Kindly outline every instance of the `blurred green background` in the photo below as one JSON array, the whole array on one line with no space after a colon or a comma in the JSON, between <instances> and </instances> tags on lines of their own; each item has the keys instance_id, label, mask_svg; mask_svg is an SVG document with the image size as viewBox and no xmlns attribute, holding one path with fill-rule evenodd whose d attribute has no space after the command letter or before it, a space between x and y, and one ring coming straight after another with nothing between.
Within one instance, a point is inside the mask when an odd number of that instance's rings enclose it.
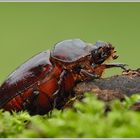
<instances>
[{"instance_id":1,"label":"blurred green background","mask_svg":"<svg viewBox=\"0 0 140 140\"><path fill-rule=\"evenodd\" d=\"M45 2L39 3L21 3L0 3L0 82L2 82L15 68L34 55L38 53L47 49L51 49L54 44L62 40L73 38L79 38L88 42L94 43L98 40L101 40L111 42L115 46L118 53L120 57L114 62L123 62L129 64L129 68L138 68L140 65L139 55L140 47L140 3L105 3L83 2L74 3L70 2L62 3L63 2L56 3L52 2L52 3ZM121 71L117 69L106 70L106 75L116 74Z\"/></svg>"}]
</instances>

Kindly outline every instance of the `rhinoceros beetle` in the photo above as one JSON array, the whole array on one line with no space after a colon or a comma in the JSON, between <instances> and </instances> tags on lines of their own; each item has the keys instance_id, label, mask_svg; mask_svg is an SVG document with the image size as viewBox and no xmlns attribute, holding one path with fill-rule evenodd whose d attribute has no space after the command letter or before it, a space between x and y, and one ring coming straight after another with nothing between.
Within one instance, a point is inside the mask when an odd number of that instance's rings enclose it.
<instances>
[{"instance_id":1,"label":"rhinoceros beetle","mask_svg":"<svg viewBox=\"0 0 140 140\"><path fill-rule=\"evenodd\" d=\"M76 84L81 81L93 79L101 77L103 72L106 68L119 67L125 70L125 64L118 63L116 64L105 64L104 62L110 58L115 59L118 57L114 48L110 43L105 42L101 41L97 41L96 44L87 43L79 39L68 39L70 40L65 40L55 44L53 50L47 50L36 55L31 58L24 63L8 76L8 77L3 83L0 88L0 108L10 112L15 111L27 110L31 115L40 114L45 114L54 108L61 109L61 108L65 102L65 100L71 96L74 96L73 89Z\"/></svg>"}]
</instances>

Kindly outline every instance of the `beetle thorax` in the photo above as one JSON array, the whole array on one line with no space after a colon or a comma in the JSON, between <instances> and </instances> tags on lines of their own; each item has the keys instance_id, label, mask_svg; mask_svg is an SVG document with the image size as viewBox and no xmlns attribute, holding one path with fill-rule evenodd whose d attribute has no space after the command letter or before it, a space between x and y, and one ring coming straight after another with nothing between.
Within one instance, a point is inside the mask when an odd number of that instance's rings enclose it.
<instances>
[{"instance_id":1,"label":"beetle thorax","mask_svg":"<svg viewBox=\"0 0 140 140\"><path fill-rule=\"evenodd\" d=\"M51 57L51 62L55 65L61 66L62 68L70 72L73 72L78 70L78 68L86 68L87 69L90 65L91 67L92 61L92 56L91 55L87 55L87 56L82 57L78 60L71 62L65 62L58 59L54 57Z\"/></svg>"}]
</instances>

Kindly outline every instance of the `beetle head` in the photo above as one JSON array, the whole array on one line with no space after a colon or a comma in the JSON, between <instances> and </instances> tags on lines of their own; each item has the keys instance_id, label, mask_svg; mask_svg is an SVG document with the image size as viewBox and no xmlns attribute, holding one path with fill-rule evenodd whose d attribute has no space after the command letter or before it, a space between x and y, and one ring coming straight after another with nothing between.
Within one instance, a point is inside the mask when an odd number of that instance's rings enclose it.
<instances>
[{"instance_id":1,"label":"beetle head","mask_svg":"<svg viewBox=\"0 0 140 140\"><path fill-rule=\"evenodd\" d=\"M119 57L115 54L117 52L113 49L115 48L109 43L108 43L101 41L97 41L95 45L97 47L91 51L92 57L93 62L96 64L100 64L104 62L106 59L107 61L109 57L110 58L115 59Z\"/></svg>"}]
</instances>

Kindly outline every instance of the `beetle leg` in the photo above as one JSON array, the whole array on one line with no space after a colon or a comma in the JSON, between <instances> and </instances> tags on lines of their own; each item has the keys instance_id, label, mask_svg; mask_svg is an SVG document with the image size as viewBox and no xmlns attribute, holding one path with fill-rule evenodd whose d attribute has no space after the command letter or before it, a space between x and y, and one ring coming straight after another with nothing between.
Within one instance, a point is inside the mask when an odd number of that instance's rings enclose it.
<instances>
[{"instance_id":1,"label":"beetle leg","mask_svg":"<svg viewBox=\"0 0 140 140\"><path fill-rule=\"evenodd\" d=\"M56 108L57 104L58 101L61 95L58 94L61 93L62 87L62 83L67 72L65 71L67 70L63 70L60 76L60 78L58 82L58 88L54 94L53 93L54 99L53 109L54 108Z\"/></svg>"},{"instance_id":2,"label":"beetle leg","mask_svg":"<svg viewBox=\"0 0 140 140\"><path fill-rule=\"evenodd\" d=\"M58 87L57 91L53 94L53 96L57 95L57 94L59 91L61 87L61 84L63 80L66 73L66 69L65 71L64 69L60 76L60 78L58 82Z\"/></svg>"},{"instance_id":3,"label":"beetle leg","mask_svg":"<svg viewBox=\"0 0 140 140\"><path fill-rule=\"evenodd\" d=\"M125 71L126 71L128 70L124 67L129 65L121 63L112 63L110 64L102 64L107 68L109 68L118 67L124 70Z\"/></svg>"},{"instance_id":4,"label":"beetle leg","mask_svg":"<svg viewBox=\"0 0 140 140\"><path fill-rule=\"evenodd\" d=\"M32 96L27 97L23 102L22 105L24 109L28 109L34 100L38 97L39 93L39 91L38 90L34 90Z\"/></svg>"},{"instance_id":5,"label":"beetle leg","mask_svg":"<svg viewBox=\"0 0 140 140\"><path fill-rule=\"evenodd\" d=\"M83 69L81 69L80 72L87 76L88 76L94 79L98 79L100 76L96 74L89 73L89 72Z\"/></svg>"}]
</instances>

